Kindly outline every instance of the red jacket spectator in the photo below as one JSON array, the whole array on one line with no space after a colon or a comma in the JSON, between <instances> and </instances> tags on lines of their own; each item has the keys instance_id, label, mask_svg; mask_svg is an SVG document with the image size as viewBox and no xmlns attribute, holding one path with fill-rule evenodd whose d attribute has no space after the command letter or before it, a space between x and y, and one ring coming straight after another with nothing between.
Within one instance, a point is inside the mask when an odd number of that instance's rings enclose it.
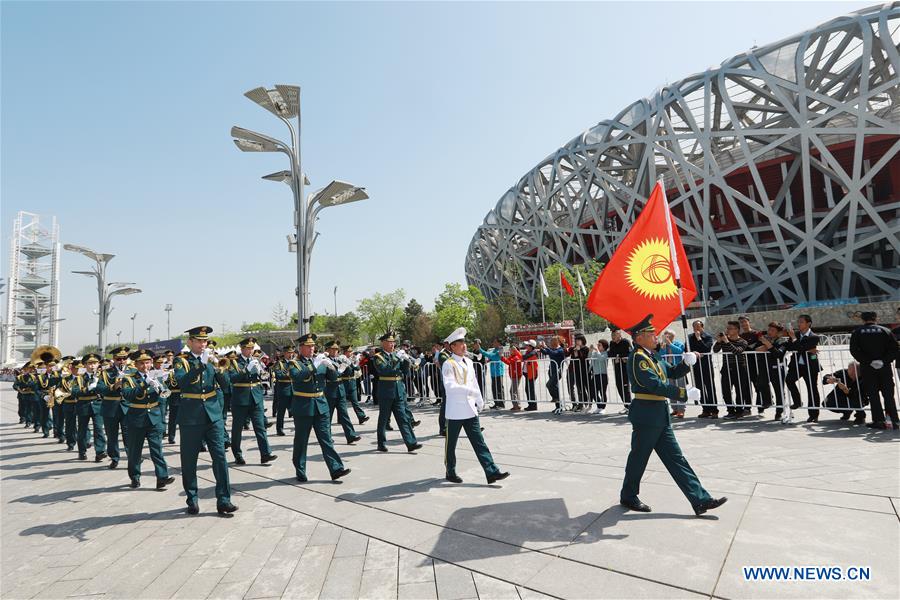
<instances>
[{"instance_id":1,"label":"red jacket spectator","mask_svg":"<svg viewBox=\"0 0 900 600\"><path fill-rule=\"evenodd\" d=\"M538 362L539 354L534 347L529 344L530 348L523 357L524 363L524 370L526 378L532 380L537 378L539 373L539 364Z\"/></svg>"},{"instance_id":2,"label":"red jacket spectator","mask_svg":"<svg viewBox=\"0 0 900 600\"><path fill-rule=\"evenodd\" d=\"M523 359L521 354L516 346L511 346L509 357L501 357L502 361L509 366L509 374L511 379L516 380L521 378L523 373L523 367L522 365Z\"/></svg>"}]
</instances>

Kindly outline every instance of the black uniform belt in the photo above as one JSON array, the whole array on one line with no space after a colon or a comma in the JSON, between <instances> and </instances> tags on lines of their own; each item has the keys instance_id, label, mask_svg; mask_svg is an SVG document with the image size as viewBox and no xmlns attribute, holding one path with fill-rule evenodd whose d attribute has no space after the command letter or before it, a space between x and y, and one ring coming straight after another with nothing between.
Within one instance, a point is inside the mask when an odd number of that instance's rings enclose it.
<instances>
[{"instance_id":1,"label":"black uniform belt","mask_svg":"<svg viewBox=\"0 0 900 600\"><path fill-rule=\"evenodd\" d=\"M664 401L668 399L666 397L652 394L638 393L632 393L633 398L638 399L645 400L649 400Z\"/></svg>"},{"instance_id":2,"label":"black uniform belt","mask_svg":"<svg viewBox=\"0 0 900 600\"><path fill-rule=\"evenodd\" d=\"M211 392L199 393L189 393L181 392L181 398L188 399L199 399L204 401L208 399L216 396L216 391L209 391Z\"/></svg>"},{"instance_id":3,"label":"black uniform belt","mask_svg":"<svg viewBox=\"0 0 900 600\"><path fill-rule=\"evenodd\" d=\"M259 383L257 382L249 382L247 383L241 382L237 383L233 383L232 386L235 387L244 387L248 388L253 387L259 385Z\"/></svg>"},{"instance_id":4,"label":"black uniform belt","mask_svg":"<svg viewBox=\"0 0 900 600\"><path fill-rule=\"evenodd\" d=\"M380 381L400 381L402 377L396 376L379 376L378 379Z\"/></svg>"},{"instance_id":5,"label":"black uniform belt","mask_svg":"<svg viewBox=\"0 0 900 600\"><path fill-rule=\"evenodd\" d=\"M323 396L323 392L320 391L315 393L307 392L294 391L293 394L294 396L312 398L319 397Z\"/></svg>"},{"instance_id":6,"label":"black uniform belt","mask_svg":"<svg viewBox=\"0 0 900 600\"><path fill-rule=\"evenodd\" d=\"M140 409L151 409L156 407L160 405L157 401L153 403L145 404L131 404L130 403L129 408Z\"/></svg>"}]
</instances>

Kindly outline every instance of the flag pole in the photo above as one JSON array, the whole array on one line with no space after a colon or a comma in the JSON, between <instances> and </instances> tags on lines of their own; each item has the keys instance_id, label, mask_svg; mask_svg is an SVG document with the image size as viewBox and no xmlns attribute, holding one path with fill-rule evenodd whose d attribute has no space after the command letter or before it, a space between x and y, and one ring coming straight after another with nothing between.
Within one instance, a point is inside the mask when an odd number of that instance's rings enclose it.
<instances>
[{"instance_id":1,"label":"flag pole","mask_svg":"<svg viewBox=\"0 0 900 600\"><path fill-rule=\"evenodd\" d=\"M559 274L559 286L561 305L561 321L565 321L565 314L563 294L563 287L562 282L563 272L561 267Z\"/></svg>"},{"instance_id":2,"label":"flag pole","mask_svg":"<svg viewBox=\"0 0 900 600\"><path fill-rule=\"evenodd\" d=\"M683 295L683 290L680 278L680 269L677 258L671 219L671 215L665 190L663 175L658 178L657 183L660 187L665 209L665 216L673 273L678 294L681 314L681 319L685 343L688 344L688 336L686 316Z\"/></svg>"},{"instance_id":3,"label":"flag pole","mask_svg":"<svg viewBox=\"0 0 900 600\"><path fill-rule=\"evenodd\" d=\"M579 308L581 320L581 329L583 333L585 331L584 318L584 314L583 309L584 303L582 299L581 287L583 284L581 280L580 274L576 272L576 276L577 276L579 280L578 297Z\"/></svg>"},{"instance_id":4,"label":"flag pole","mask_svg":"<svg viewBox=\"0 0 900 600\"><path fill-rule=\"evenodd\" d=\"M539 267L539 281L541 285L540 295L541 301L542 319L542 323L546 323L545 311L545 307L544 300L546 285L543 276L543 271L542 267Z\"/></svg>"}]
</instances>

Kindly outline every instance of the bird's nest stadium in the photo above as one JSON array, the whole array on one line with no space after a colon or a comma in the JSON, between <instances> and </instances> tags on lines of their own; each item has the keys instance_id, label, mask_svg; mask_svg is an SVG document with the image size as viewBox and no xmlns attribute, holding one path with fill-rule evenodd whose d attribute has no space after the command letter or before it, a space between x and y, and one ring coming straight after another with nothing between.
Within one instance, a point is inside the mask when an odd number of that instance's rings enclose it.
<instances>
[{"instance_id":1,"label":"bird's nest stadium","mask_svg":"<svg viewBox=\"0 0 900 600\"><path fill-rule=\"evenodd\" d=\"M533 312L539 304L538 270L556 262L570 267L594 259L606 262L645 202L655 181L661 176L698 285L723 308L745 311L764 305L781 305L836 299L898 295L900 275L900 2L865 9L830 21L804 33L734 57L712 69L664 87L576 137L535 166L501 197L473 236L465 261L466 278L491 300L508 293Z\"/></svg>"}]
</instances>

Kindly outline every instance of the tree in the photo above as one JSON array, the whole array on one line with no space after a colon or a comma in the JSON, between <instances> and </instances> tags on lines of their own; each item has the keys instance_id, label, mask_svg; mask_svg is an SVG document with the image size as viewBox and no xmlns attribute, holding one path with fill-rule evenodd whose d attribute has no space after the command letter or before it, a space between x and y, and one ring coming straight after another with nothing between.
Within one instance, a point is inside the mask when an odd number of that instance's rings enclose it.
<instances>
[{"instance_id":1,"label":"tree","mask_svg":"<svg viewBox=\"0 0 900 600\"><path fill-rule=\"evenodd\" d=\"M505 331L505 322L499 309L495 305L486 304L479 313L472 336L482 339L486 344L496 338L503 339Z\"/></svg>"},{"instance_id":2,"label":"tree","mask_svg":"<svg viewBox=\"0 0 900 600\"><path fill-rule=\"evenodd\" d=\"M576 273L580 273L587 292L590 293L592 287L603 267L603 263L593 260L577 266L570 270L558 263L552 264L544 269L544 274L549 296L544 298L545 315L548 321L561 321L564 313L566 319L572 319L580 328L581 322L581 313L578 302L585 303L587 298L579 292ZM605 320L585 309L585 319L584 328L586 332L591 332L603 330L607 324ZM561 303L560 296L561 285L560 276L562 271L575 292L575 296L570 296L563 290Z\"/></svg>"},{"instance_id":3,"label":"tree","mask_svg":"<svg viewBox=\"0 0 900 600\"><path fill-rule=\"evenodd\" d=\"M331 338L339 340L342 344L349 344L356 345L359 340L360 327L361 323L359 317L352 311L341 315L316 315L311 325L310 332L319 335L326 335Z\"/></svg>"},{"instance_id":4,"label":"tree","mask_svg":"<svg viewBox=\"0 0 900 600\"><path fill-rule=\"evenodd\" d=\"M504 322L504 326L511 324L524 324L528 322L528 318L513 295L505 294L499 297L496 302L496 306L500 313Z\"/></svg>"},{"instance_id":5,"label":"tree","mask_svg":"<svg viewBox=\"0 0 900 600\"><path fill-rule=\"evenodd\" d=\"M247 332L256 332L271 331L279 329L279 328L275 323L271 322L255 322L251 323L243 323L240 330Z\"/></svg>"},{"instance_id":6,"label":"tree","mask_svg":"<svg viewBox=\"0 0 900 600\"><path fill-rule=\"evenodd\" d=\"M433 327L434 335L441 339L445 337L458 327L464 327L469 331L474 331L479 315L487 304L483 294L473 286L464 287L457 283L448 283L435 301L435 315Z\"/></svg>"},{"instance_id":7,"label":"tree","mask_svg":"<svg viewBox=\"0 0 900 600\"><path fill-rule=\"evenodd\" d=\"M272 317L277 326L282 329L286 327L290 318L290 313L280 302L274 306L272 310Z\"/></svg>"},{"instance_id":8,"label":"tree","mask_svg":"<svg viewBox=\"0 0 900 600\"><path fill-rule=\"evenodd\" d=\"M402 339L412 339L412 332L415 319L420 315L424 314L423 306L414 299L411 299L404 310L403 320L399 330Z\"/></svg>"},{"instance_id":9,"label":"tree","mask_svg":"<svg viewBox=\"0 0 900 600\"><path fill-rule=\"evenodd\" d=\"M90 353L95 353L99 354L99 346L95 344L89 344L82 347L77 353L77 357L82 357Z\"/></svg>"},{"instance_id":10,"label":"tree","mask_svg":"<svg viewBox=\"0 0 900 600\"><path fill-rule=\"evenodd\" d=\"M358 302L357 312L361 322L361 330L365 337L365 341L371 341L387 331L395 329L401 325L404 315L402 307L405 299L405 293L402 288L386 294L376 293L371 297L363 299Z\"/></svg>"},{"instance_id":11,"label":"tree","mask_svg":"<svg viewBox=\"0 0 900 600\"><path fill-rule=\"evenodd\" d=\"M435 341L435 337L433 329L433 325L434 321L431 315L423 313L416 316L413 322L410 335L410 339L414 345L424 349L429 347Z\"/></svg>"}]
</instances>

